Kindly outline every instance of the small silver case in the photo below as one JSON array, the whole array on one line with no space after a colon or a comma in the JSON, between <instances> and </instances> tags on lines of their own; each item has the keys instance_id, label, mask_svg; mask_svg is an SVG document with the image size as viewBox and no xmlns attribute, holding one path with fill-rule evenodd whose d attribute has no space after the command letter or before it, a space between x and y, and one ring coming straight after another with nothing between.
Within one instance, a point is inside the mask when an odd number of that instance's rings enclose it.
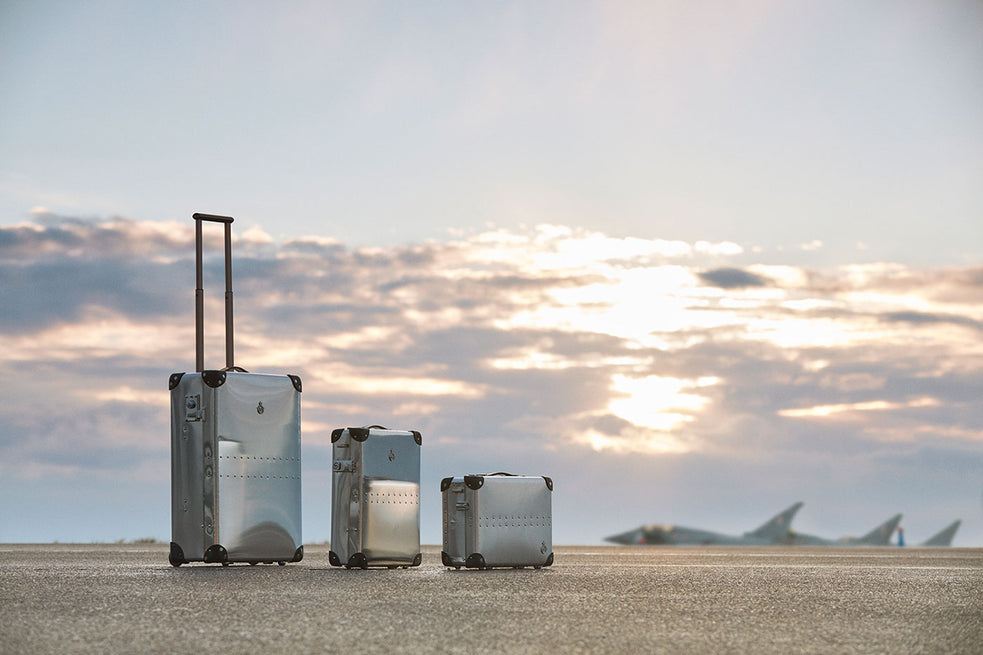
<instances>
[{"instance_id":1,"label":"small silver case","mask_svg":"<svg viewBox=\"0 0 983 655\"><path fill-rule=\"evenodd\" d=\"M421 565L419 496L421 435L416 431L391 430L378 426L339 428L332 432L333 454L332 497L332 532L329 562L334 566L365 569L371 567L404 568Z\"/></svg>"},{"instance_id":2,"label":"small silver case","mask_svg":"<svg viewBox=\"0 0 983 655\"><path fill-rule=\"evenodd\" d=\"M444 478L441 483L443 518L443 537L442 562L445 566L456 568L532 567L539 568L552 565L554 559L552 543L552 479L545 476L528 476L495 473Z\"/></svg>"}]
</instances>

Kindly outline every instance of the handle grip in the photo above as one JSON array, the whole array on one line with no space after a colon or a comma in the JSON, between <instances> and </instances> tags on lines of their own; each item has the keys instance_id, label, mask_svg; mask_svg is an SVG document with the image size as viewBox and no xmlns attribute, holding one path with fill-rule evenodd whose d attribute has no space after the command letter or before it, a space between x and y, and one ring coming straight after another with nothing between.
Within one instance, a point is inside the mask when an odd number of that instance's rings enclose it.
<instances>
[{"instance_id":1,"label":"handle grip","mask_svg":"<svg viewBox=\"0 0 983 655\"><path fill-rule=\"evenodd\" d=\"M231 223L235 220L231 217L202 213L193 213L193 220L202 220L214 222L227 223Z\"/></svg>"}]
</instances>

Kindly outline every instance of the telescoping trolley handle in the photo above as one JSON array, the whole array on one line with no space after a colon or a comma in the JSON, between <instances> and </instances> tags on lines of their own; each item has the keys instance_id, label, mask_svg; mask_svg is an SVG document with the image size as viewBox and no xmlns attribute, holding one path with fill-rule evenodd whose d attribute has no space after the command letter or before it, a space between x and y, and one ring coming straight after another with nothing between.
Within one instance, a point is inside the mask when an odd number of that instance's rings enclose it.
<instances>
[{"instance_id":1,"label":"telescoping trolley handle","mask_svg":"<svg viewBox=\"0 0 983 655\"><path fill-rule=\"evenodd\" d=\"M193 218L196 223L196 289L195 293L196 305L196 371L200 373L204 370L204 305L203 286L202 221L223 223L225 232L225 280L226 284L225 301L226 370L234 370L233 306L231 251L231 223L235 220L231 217L200 213L194 213Z\"/></svg>"}]
</instances>

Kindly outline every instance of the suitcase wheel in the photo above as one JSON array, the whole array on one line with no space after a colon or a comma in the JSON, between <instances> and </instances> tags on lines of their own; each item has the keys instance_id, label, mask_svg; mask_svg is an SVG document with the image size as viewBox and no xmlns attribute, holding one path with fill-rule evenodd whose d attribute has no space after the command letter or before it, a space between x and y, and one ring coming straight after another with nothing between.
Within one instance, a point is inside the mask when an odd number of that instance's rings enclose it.
<instances>
[{"instance_id":1,"label":"suitcase wheel","mask_svg":"<svg viewBox=\"0 0 983 655\"><path fill-rule=\"evenodd\" d=\"M228 564L228 554L225 548L218 543L207 548L203 556L203 561L206 563L221 563L226 567Z\"/></svg>"},{"instance_id":2,"label":"suitcase wheel","mask_svg":"<svg viewBox=\"0 0 983 655\"><path fill-rule=\"evenodd\" d=\"M250 566L256 566L258 563L259 562L251 561L249 563Z\"/></svg>"},{"instance_id":3,"label":"suitcase wheel","mask_svg":"<svg viewBox=\"0 0 983 655\"><path fill-rule=\"evenodd\" d=\"M284 561L279 561L278 564L280 566L285 566L286 562Z\"/></svg>"},{"instance_id":4,"label":"suitcase wheel","mask_svg":"<svg viewBox=\"0 0 983 655\"><path fill-rule=\"evenodd\" d=\"M175 542L170 542L170 550L168 559L170 564L175 568L180 566L187 561L184 555L182 548Z\"/></svg>"}]
</instances>

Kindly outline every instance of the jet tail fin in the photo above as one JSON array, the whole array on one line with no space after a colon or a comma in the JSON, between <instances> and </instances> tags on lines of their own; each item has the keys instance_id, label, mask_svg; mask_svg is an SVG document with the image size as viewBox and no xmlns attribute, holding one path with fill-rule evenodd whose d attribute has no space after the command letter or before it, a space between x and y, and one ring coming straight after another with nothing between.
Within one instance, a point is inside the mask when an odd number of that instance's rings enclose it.
<instances>
[{"instance_id":1,"label":"jet tail fin","mask_svg":"<svg viewBox=\"0 0 983 655\"><path fill-rule=\"evenodd\" d=\"M863 545L878 546L884 546L889 545L890 538L896 530L902 518L902 514L897 514L862 537L856 539L855 543Z\"/></svg>"},{"instance_id":2,"label":"jet tail fin","mask_svg":"<svg viewBox=\"0 0 983 655\"><path fill-rule=\"evenodd\" d=\"M757 529L751 532L745 533L746 537L765 540L777 543L784 543L788 538L792 520L799 509L803 506L803 502L798 502L779 513Z\"/></svg>"},{"instance_id":3,"label":"jet tail fin","mask_svg":"<svg viewBox=\"0 0 983 655\"><path fill-rule=\"evenodd\" d=\"M961 524L961 520L957 520L944 529L921 544L921 546L934 547L948 547L950 546L956 532Z\"/></svg>"}]
</instances>

